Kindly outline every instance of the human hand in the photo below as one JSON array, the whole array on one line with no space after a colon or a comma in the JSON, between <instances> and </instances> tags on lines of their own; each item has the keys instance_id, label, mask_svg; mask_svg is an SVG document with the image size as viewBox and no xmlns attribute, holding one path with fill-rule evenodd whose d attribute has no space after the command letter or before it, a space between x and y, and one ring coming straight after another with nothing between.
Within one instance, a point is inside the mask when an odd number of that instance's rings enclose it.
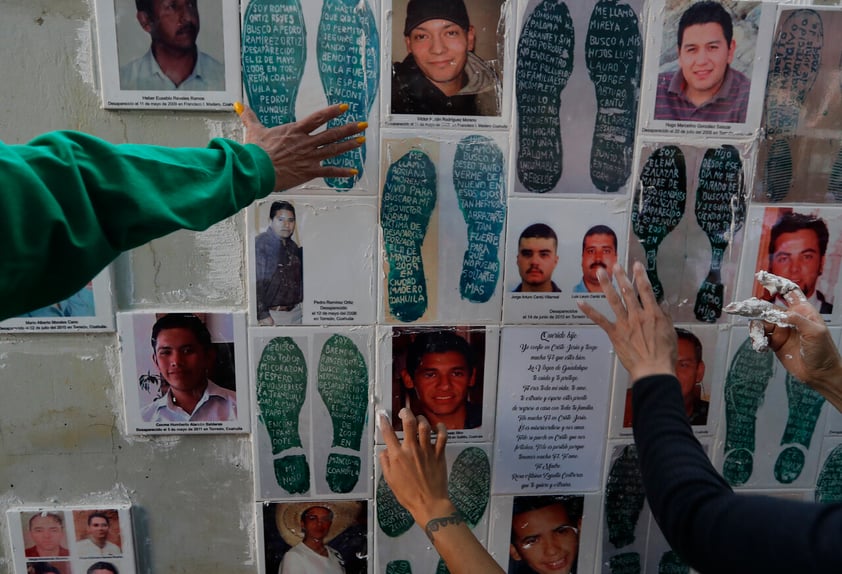
<instances>
[{"instance_id":1,"label":"human hand","mask_svg":"<svg viewBox=\"0 0 842 574\"><path fill-rule=\"evenodd\" d=\"M580 309L587 317L607 333L617 356L630 375L633 382L646 376L658 374L675 374L675 364L677 356L677 344L675 331L670 318L659 306L642 264L636 261L633 266L634 287L619 264L614 265L613 275L620 289L622 298L616 291L606 271L601 268L596 272L602 289L616 317L614 324L584 301L577 302ZM635 292L636 286L640 299Z\"/></svg>"},{"instance_id":2,"label":"human hand","mask_svg":"<svg viewBox=\"0 0 842 574\"><path fill-rule=\"evenodd\" d=\"M831 395L842 394L842 390L835 390L842 385L842 359L826 325L818 311L809 303L801 290L796 288L783 295L788 307L784 320L792 327L787 327L759 320L769 341L769 346L776 354L781 363L794 377L814 387L831 401L836 403Z\"/></svg>"},{"instance_id":3,"label":"human hand","mask_svg":"<svg viewBox=\"0 0 842 574\"><path fill-rule=\"evenodd\" d=\"M272 318L271 317L267 317L259 320L258 323L259 326L274 326L274 322Z\"/></svg>"},{"instance_id":4,"label":"human hand","mask_svg":"<svg viewBox=\"0 0 842 574\"><path fill-rule=\"evenodd\" d=\"M275 192L292 188L318 177L352 177L358 173L356 169L321 165L321 161L359 147L365 142L364 136L344 140L367 129L367 122L351 123L336 127L311 135L311 133L329 121L343 114L348 108L347 104L337 104L315 112L302 120L270 128L264 127L250 108L243 106L240 115L246 130L245 143L253 143L264 149L271 158L276 173ZM240 111L241 106L235 108Z\"/></svg>"},{"instance_id":5,"label":"human hand","mask_svg":"<svg viewBox=\"0 0 842 574\"><path fill-rule=\"evenodd\" d=\"M447 430L443 423L437 424L437 436L435 444L431 442L431 426L424 416L415 417L409 409L404 408L398 413L403 425L404 439L402 444L398 439L389 422L387 415L382 411L378 413L378 424L387 448L379 454L384 477L399 503L407 509L419 525L426 526L431 519L450 515L457 511L449 499L447 487L447 470L445 456L445 447L447 440Z\"/></svg>"}]
</instances>

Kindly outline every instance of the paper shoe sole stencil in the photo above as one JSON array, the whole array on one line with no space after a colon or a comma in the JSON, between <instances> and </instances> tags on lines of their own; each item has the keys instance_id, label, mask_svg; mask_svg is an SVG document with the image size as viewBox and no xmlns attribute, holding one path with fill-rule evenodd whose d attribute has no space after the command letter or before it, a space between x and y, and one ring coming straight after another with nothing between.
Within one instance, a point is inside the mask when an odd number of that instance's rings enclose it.
<instances>
[{"instance_id":1,"label":"paper shoe sole stencil","mask_svg":"<svg viewBox=\"0 0 842 574\"><path fill-rule=\"evenodd\" d=\"M595 187L601 191L612 192L618 191L627 181L631 173L636 122L642 58L642 42L637 15L631 7L613 0L601 0L595 5L590 19L586 41L586 65L596 93L597 109L590 159L590 177Z\"/></svg>"},{"instance_id":2,"label":"paper shoe sole stencil","mask_svg":"<svg viewBox=\"0 0 842 574\"><path fill-rule=\"evenodd\" d=\"M842 502L842 445L837 445L831 452L826 459L818 476L815 493L815 502L828 503Z\"/></svg>"},{"instance_id":3,"label":"paper shoe sole stencil","mask_svg":"<svg viewBox=\"0 0 842 574\"><path fill-rule=\"evenodd\" d=\"M633 444L624 447L622 453L613 463L608 475L605 493L605 519L610 543L616 548L620 549L635 542L635 532L645 500L637 450ZM624 552L613 556L609 560L611 574L639 574L641 569L639 552Z\"/></svg>"},{"instance_id":4,"label":"paper shoe sole stencil","mask_svg":"<svg viewBox=\"0 0 842 574\"><path fill-rule=\"evenodd\" d=\"M295 104L304 70L306 55L306 30L300 0L250 0L243 17L242 40L242 59L243 81L249 106L253 109L261 122L268 127L275 126L295 121Z\"/></svg>"},{"instance_id":5,"label":"paper shoe sole stencil","mask_svg":"<svg viewBox=\"0 0 842 574\"><path fill-rule=\"evenodd\" d=\"M364 358L353 341L342 335L333 335L327 341L322 349L318 367L318 391L329 412L333 425L333 439L332 446L359 452L367 414L369 381L368 372ZM361 461L358 455L344 454L332 452L328 455L326 478L328 485L333 492L342 493L350 492L358 482L361 468Z\"/></svg>"},{"instance_id":6,"label":"paper shoe sole stencil","mask_svg":"<svg viewBox=\"0 0 842 574\"><path fill-rule=\"evenodd\" d=\"M552 190L561 178L563 164L560 122L561 93L568 81L573 69L574 27L567 4L560 0L542 0L530 15L523 27L518 42L515 86L518 117L517 134L518 139L517 168L517 177L528 191L542 193Z\"/></svg>"},{"instance_id":7,"label":"paper shoe sole stencil","mask_svg":"<svg viewBox=\"0 0 842 574\"><path fill-rule=\"evenodd\" d=\"M700 167L695 205L695 213L698 224L708 237L711 247L711 260L710 269L697 294L694 310L695 316L699 321L714 322L720 317L723 309L724 287L721 281L721 267L724 254L737 231L742 228L746 215L746 198L744 194L742 163L738 149L729 145L724 145L718 148L710 148L706 151Z\"/></svg>"},{"instance_id":8,"label":"paper shoe sole stencil","mask_svg":"<svg viewBox=\"0 0 842 574\"><path fill-rule=\"evenodd\" d=\"M774 354L770 353L759 353L753 350L751 339L747 338L740 346L733 357L724 385L724 393L726 421L726 433L724 447L725 458L722 471L723 477L733 486L743 485L750 477L753 471L753 458L756 445L756 414L763 400L766 388L773 373Z\"/></svg>"},{"instance_id":9,"label":"paper shoe sole stencil","mask_svg":"<svg viewBox=\"0 0 842 574\"><path fill-rule=\"evenodd\" d=\"M260 420L268 430L273 455L278 455L290 449L302 448L299 426L299 415L305 402L307 387L307 366L303 353L296 343L289 337L275 337L263 350L257 369L256 393ZM274 460L275 475L278 485L291 494L300 494L308 491L310 486L310 470L305 454L288 454Z\"/></svg>"},{"instance_id":10,"label":"paper shoe sole stencil","mask_svg":"<svg viewBox=\"0 0 842 574\"><path fill-rule=\"evenodd\" d=\"M765 101L767 141L771 141L766 161L765 171L766 195L773 202L784 200L790 191L793 174L792 154L790 140L795 134L804 100L815 82L818 73L824 41L823 24L819 13L808 9L800 9L789 13L780 25L778 34L773 45Z\"/></svg>"},{"instance_id":11,"label":"paper shoe sole stencil","mask_svg":"<svg viewBox=\"0 0 842 574\"><path fill-rule=\"evenodd\" d=\"M461 212L467 224L468 246L464 254L460 282L460 296L469 301L480 303L488 302L497 287L500 275L499 251L506 213L505 194L505 185L503 177L504 156L496 143L484 136L472 135L464 138L458 144L454 158L453 181Z\"/></svg>"},{"instance_id":12,"label":"paper shoe sole stencil","mask_svg":"<svg viewBox=\"0 0 842 574\"><path fill-rule=\"evenodd\" d=\"M411 150L389 166L384 183L381 211L381 225L389 270L387 280L387 294L390 313L401 322L412 322L422 317L428 307L428 293L421 250L437 197L437 178L434 164L423 151Z\"/></svg>"},{"instance_id":13,"label":"paper shoe sole stencil","mask_svg":"<svg viewBox=\"0 0 842 574\"><path fill-rule=\"evenodd\" d=\"M825 400L823 396L787 373L786 386L788 401L788 417L784 433L781 439L781 445L789 445L779 455L775 463L774 472L776 479L783 484L790 484L799 477L803 469L805 461L804 451L793 445L802 445L805 450L809 449L813 434Z\"/></svg>"},{"instance_id":14,"label":"paper shoe sole stencil","mask_svg":"<svg viewBox=\"0 0 842 574\"><path fill-rule=\"evenodd\" d=\"M359 122L366 121L376 98L379 84L379 36L376 25L376 19L366 0L324 0L317 38L317 56L321 81L329 104L347 103L350 109L344 114L328 122L328 128L339 126L349 122ZM323 165L358 169L358 174L352 178L325 178L326 183L334 189L343 190L351 188L362 175L366 158L366 144L336 157L324 160Z\"/></svg>"},{"instance_id":15,"label":"paper shoe sole stencil","mask_svg":"<svg viewBox=\"0 0 842 574\"><path fill-rule=\"evenodd\" d=\"M685 212L687 189L686 165L683 151L676 146L664 146L653 151L646 161L642 169L632 206L632 224L634 234L638 237L646 256L646 271L658 301L663 300L664 290L657 273L657 257L659 246L668 234L675 229Z\"/></svg>"}]
</instances>

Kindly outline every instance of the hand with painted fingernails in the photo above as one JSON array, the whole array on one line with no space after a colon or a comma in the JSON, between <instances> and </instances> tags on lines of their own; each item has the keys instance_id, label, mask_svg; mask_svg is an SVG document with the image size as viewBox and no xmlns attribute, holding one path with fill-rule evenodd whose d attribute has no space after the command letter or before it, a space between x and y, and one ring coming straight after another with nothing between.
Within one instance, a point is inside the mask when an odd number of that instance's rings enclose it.
<instances>
[{"instance_id":1,"label":"hand with painted fingernails","mask_svg":"<svg viewBox=\"0 0 842 574\"><path fill-rule=\"evenodd\" d=\"M646 376L664 374L675 374L675 364L677 356L677 340L671 319L658 304L651 284L641 263L636 261L633 266L633 277L630 281L624 269L617 263L613 269L613 276L621 293L615 289L607 272L603 269L597 270L597 276L604 294L615 316L615 322L611 321L584 301L578 301L579 308L588 318L605 331L612 343L617 357L628 371L633 382Z\"/></svg>"},{"instance_id":2,"label":"hand with painted fingernails","mask_svg":"<svg viewBox=\"0 0 842 574\"><path fill-rule=\"evenodd\" d=\"M368 126L367 122L352 122L316 133L314 132L329 121L348 111L348 104L337 104L321 109L298 121L270 128L264 127L251 109L238 102L233 105L246 128L245 143L255 144L264 149L272 160L276 172L275 192L290 189L316 178L339 177L352 177L358 174L357 169L322 165L322 161L359 147L366 141L364 136L351 137L364 131Z\"/></svg>"}]
</instances>

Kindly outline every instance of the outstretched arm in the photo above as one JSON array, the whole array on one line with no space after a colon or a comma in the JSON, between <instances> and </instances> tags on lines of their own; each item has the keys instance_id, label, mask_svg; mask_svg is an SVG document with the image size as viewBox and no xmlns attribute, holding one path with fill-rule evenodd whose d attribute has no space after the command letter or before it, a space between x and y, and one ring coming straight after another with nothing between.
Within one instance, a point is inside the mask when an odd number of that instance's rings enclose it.
<instances>
[{"instance_id":1,"label":"outstretched arm","mask_svg":"<svg viewBox=\"0 0 842 574\"><path fill-rule=\"evenodd\" d=\"M387 447L379 456L384 477L399 503L409 511L419 526L423 528L452 574L491 574L504 572L477 539L448 497L445 452L447 433L444 424L438 424L435 443L431 439L432 430L428 421L422 416L416 417L406 407L399 412L404 428L404 441L400 443L384 412L378 413L378 422Z\"/></svg>"}]
</instances>

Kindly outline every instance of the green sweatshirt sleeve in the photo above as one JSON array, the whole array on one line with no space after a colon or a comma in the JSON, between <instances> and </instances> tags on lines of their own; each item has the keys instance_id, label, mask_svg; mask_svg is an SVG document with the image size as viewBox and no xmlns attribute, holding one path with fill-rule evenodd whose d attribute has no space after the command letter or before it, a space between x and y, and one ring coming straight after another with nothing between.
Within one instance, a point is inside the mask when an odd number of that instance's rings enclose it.
<instances>
[{"instance_id":1,"label":"green sweatshirt sleeve","mask_svg":"<svg viewBox=\"0 0 842 574\"><path fill-rule=\"evenodd\" d=\"M0 145L0 233L2 249L0 256L0 320L61 300L80 289L120 253L181 228L203 230L273 191L275 172L269 156L256 145L243 145L224 139L213 139L206 148L174 148L129 144L116 145L82 133L65 131L45 134L24 145Z\"/></svg>"}]
</instances>

